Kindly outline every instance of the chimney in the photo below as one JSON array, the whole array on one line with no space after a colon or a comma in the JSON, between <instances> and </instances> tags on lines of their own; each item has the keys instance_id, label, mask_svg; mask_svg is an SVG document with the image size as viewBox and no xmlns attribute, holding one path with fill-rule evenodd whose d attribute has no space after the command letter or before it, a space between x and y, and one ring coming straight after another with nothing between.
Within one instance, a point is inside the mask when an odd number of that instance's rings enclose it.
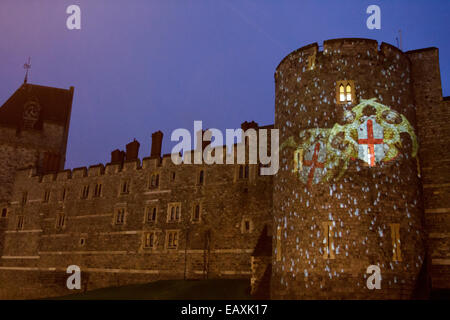
<instances>
[{"instance_id":1,"label":"chimney","mask_svg":"<svg viewBox=\"0 0 450 320\"><path fill-rule=\"evenodd\" d=\"M258 129L258 123L257 123L254 121L248 122L246 121L241 124L241 128L244 132L249 129L252 128L256 130Z\"/></svg>"},{"instance_id":2,"label":"chimney","mask_svg":"<svg viewBox=\"0 0 450 320\"><path fill-rule=\"evenodd\" d=\"M138 156L140 144L135 138L134 140L126 145L126 159L127 161L132 160L137 160L138 158Z\"/></svg>"},{"instance_id":3,"label":"chimney","mask_svg":"<svg viewBox=\"0 0 450 320\"><path fill-rule=\"evenodd\" d=\"M151 154L150 155L151 158L161 158L162 141L163 137L163 133L161 131L157 131L152 134Z\"/></svg>"},{"instance_id":4,"label":"chimney","mask_svg":"<svg viewBox=\"0 0 450 320\"><path fill-rule=\"evenodd\" d=\"M246 144L245 145L246 150L250 150L250 142L249 137L245 135L246 131L250 129L254 129L256 131L256 135L258 135L258 123L257 123L254 121L248 122L246 121L241 124L242 133L241 140L241 142ZM258 136L257 138L256 136L256 147L258 151L259 145Z\"/></svg>"},{"instance_id":5,"label":"chimney","mask_svg":"<svg viewBox=\"0 0 450 320\"><path fill-rule=\"evenodd\" d=\"M125 152L118 149L117 149L112 152L111 153L111 163L118 163L122 164L124 162L125 158Z\"/></svg>"}]
</instances>

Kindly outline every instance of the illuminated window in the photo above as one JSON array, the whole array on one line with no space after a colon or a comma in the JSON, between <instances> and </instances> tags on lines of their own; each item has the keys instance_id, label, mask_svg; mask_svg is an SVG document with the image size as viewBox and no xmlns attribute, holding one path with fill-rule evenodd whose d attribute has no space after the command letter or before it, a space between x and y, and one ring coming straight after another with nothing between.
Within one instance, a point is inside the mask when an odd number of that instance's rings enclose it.
<instances>
[{"instance_id":1,"label":"illuminated window","mask_svg":"<svg viewBox=\"0 0 450 320\"><path fill-rule=\"evenodd\" d=\"M118 210L117 208L114 219L114 223L117 225L123 225L125 222L125 209L123 208L119 208Z\"/></svg>"},{"instance_id":2,"label":"illuminated window","mask_svg":"<svg viewBox=\"0 0 450 320\"><path fill-rule=\"evenodd\" d=\"M393 255L393 261L402 261L401 255L400 244L400 225L398 224L390 224L391 230L392 245Z\"/></svg>"},{"instance_id":3,"label":"illuminated window","mask_svg":"<svg viewBox=\"0 0 450 320\"><path fill-rule=\"evenodd\" d=\"M168 230L166 234L166 248L169 249L177 249L178 247L178 237L179 231L177 230Z\"/></svg>"},{"instance_id":4,"label":"illuminated window","mask_svg":"<svg viewBox=\"0 0 450 320\"><path fill-rule=\"evenodd\" d=\"M17 229L19 230L23 230L24 224L24 216L18 216L17 223Z\"/></svg>"},{"instance_id":5,"label":"illuminated window","mask_svg":"<svg viewBox=\"0 0 450 320\"><path fill-rule=\"evenodd\" d=\"M344 102L346 101L345 90L344 86L342 83L339 87L339 92L340 92L339 96L339 100L340 102Z\"/></svg>"},{"instance_id":6,"label":"illuminated window","mask_svg":"<svg viewBox=\"0 0 450 320\"><path fill-rule=\"evenodd\" d=\"M347 101L352 101L352 89L350 85L348 84L347 83L346 90L346 95L347 95L346 97Z\"/></svg>"},{"instance_id":7,"label":"illuminated window","mask_svg":"<svg viewBox=\"0 0 450 320\"><path fill-rule=\"evenodd\" d=\"M324 241L323 239L324 248L324 255L323 255L325 259L333 259L335 258L334 251L334 247L332 231L332 221L327 221L322 223L324 235Z\"/></svg>"},{"instance_id":8,"label":"illuminated window","mask_svg":"<svg viewBox=\"0 0 450 320\"><path fill-rule=\"evenodd\" d=\"M354 81L348 80L344 80L342 81L338 81L337 84L337 98L338 104L344 104L351 103L355 101Z\"/></svg>"},{"instance_id":9,"label":"illuminated window","mask_svg":"<svg viewBox=\"0 0 450 320\"><path fill-rule=\"evenodd\" d=\"M143 247L145 248L149 248L153 249L157 247L157 236L155 231L151 231L153 232L148 232L144 234L144 237L143 242L144 240Z\"/></svg>"},{"instance_id":10,"label":"illuminated window","mask_svg":"<svg viewBox=\"0 0 450 320\"><path fill-rule=\"evenodd\" d=\"M181 203L169 203L168 206L167 222L179 222L181 217Z\"/></svg>"}]
</instances>

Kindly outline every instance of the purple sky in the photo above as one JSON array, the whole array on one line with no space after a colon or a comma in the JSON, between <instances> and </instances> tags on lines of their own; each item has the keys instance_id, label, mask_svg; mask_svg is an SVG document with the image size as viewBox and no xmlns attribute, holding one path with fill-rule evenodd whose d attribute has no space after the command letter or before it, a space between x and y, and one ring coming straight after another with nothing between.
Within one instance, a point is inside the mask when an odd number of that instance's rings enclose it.
<instances>
[{"instance_id":1,"label":"purple sky","mask_svg":"<svg viewBox=\"0 0 450 320\"><path fill-rule=\"evenodd\" d=\"M193 129L193 120L202 120L204 127L237 128L245 120L254 120L262 125L274 123L274 71L281 59L294 50L310 43L341 37L364 37L395 44L398 30L402 30L404 51L433 46L440 48L441 74L444 95L450 95L450 45L448 39L450 28L450 0L345 1L326 0L209 0L154 0L1 0L0 5L0 105L23 83L24 71L22 67L28 56L33 57L29 83L66 88L74 85L75 89L66 168L70 168L108 162L112 150L123 147L134 138L141 142L140 158L149 155L151 133L160 129L164 132L163 153L169 153L173 144L170 140L170 133L177 128ZM366 8L371 4L379 4L382 12L382 30L369 30L366 26ZM80 5L82 12L82 30L66 29L66 8L72 4Z\"/></svg>"}]
</instances>

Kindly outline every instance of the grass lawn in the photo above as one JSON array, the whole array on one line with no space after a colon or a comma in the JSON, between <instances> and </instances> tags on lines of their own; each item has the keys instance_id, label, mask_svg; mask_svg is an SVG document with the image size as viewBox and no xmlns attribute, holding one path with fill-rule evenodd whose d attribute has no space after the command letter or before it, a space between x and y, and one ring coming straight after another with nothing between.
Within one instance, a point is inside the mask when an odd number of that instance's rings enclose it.
<instances>
[{"instance_id":1,"label":"grass lawn","mask_svg":"<svg viewBox=\"0 0 450 320\"><path fill-rule=\"evenodd\" d=\"M135 300L179 300L183 299L194 300L202 299L203 300L215 300L221 299L225 300L240 299L246 300L251 299L250 292L250 281L247 279L228 280L230 279L215 279L210 280L163 280L145 284L129 285L125 286L104 288L86 292L51 299L74 300L88 300L111 299L126 300L130 299Z\"/></svg>"}]
</instances>

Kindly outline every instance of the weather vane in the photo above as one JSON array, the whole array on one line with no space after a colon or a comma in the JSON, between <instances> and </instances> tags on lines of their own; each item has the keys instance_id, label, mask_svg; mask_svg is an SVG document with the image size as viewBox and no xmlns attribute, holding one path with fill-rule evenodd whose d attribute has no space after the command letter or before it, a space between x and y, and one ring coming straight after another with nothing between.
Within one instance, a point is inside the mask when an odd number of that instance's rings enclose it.
<instances>
[{"instance_id":1,"label":"weather vane","mask_svg":"<svg viewBox=\"0 0 450 320\"><path fill-rule=\"evenodd\" d=\"M24 81L24 83L27 83L28 77L29 69L31 69L31 59L29 56L28 61L28 62L23 65L24 69L26 69L26 73Z\"/></svg>"}]
</instances>

